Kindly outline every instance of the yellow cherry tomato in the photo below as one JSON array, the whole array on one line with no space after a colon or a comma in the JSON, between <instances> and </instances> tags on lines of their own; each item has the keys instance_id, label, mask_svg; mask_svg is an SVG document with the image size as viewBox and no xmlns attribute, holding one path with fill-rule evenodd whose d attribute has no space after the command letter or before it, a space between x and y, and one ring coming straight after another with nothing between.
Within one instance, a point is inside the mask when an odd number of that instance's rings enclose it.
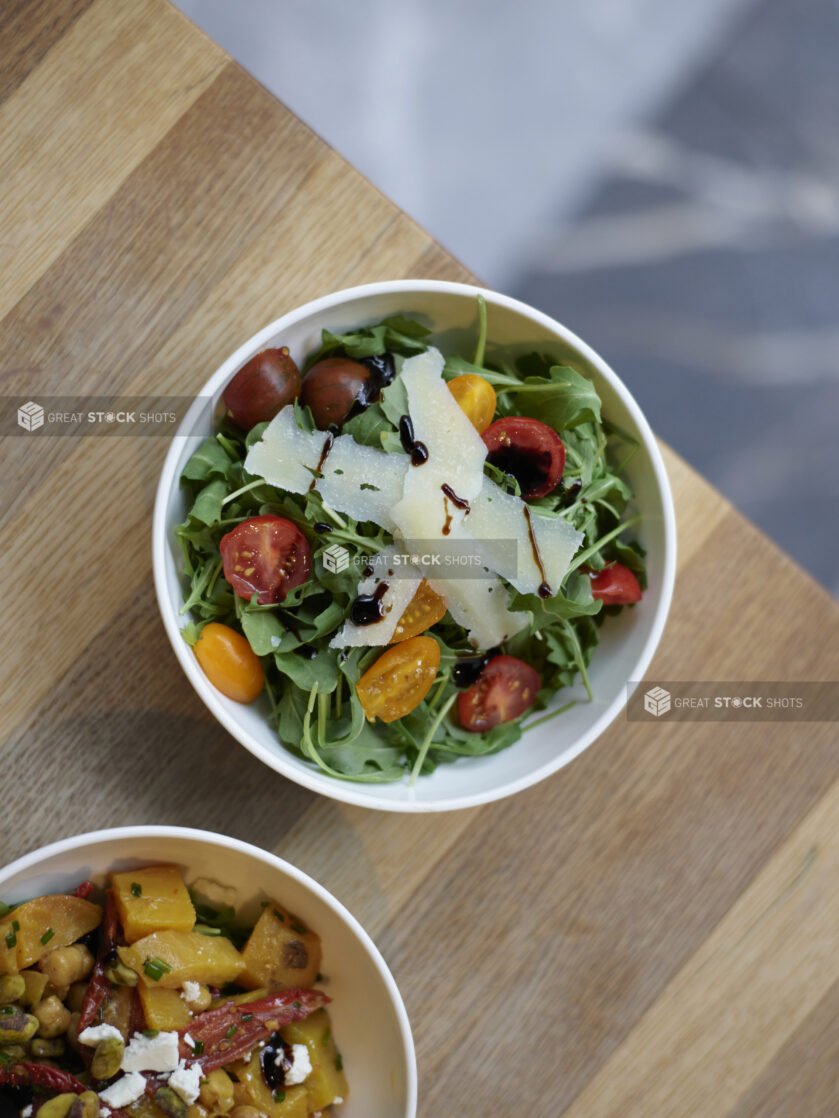
<instances>
[{"instance_id":1,"label":"yellow cherry tomato","mask_svg":"<svg viewBox=\"0 0 839 1118\"><path fill-rule=\"evenodd\" d=\"M424 632L443 618L447 608L445 600L430 587L427 580L423 579L413 597L408 604L398 622L390 643L393 644L407 640Z\"/></svg>"},{"instance_id":2,"label":"yellow cherry tomato","mask_svg":"<svg viewBox=\"0 0 839 1118\"><path fill-rule=\"evenodd\" d=\"M356 690L368 720L372 721L377 717L388 723L403 717L416 708L430 690L436 676L440 661L440 646L434 639L426 636L417 636L392 646L377 659L361 677L356 685Z\"/></svg>"},{"instance_id":3,"label":"yellow cherry tomato","mask_svg":"<svg viewBox=\"0 0 839 1118\"><path fill-rule=\"evenodd\" d=\"M220 623L211 622L203 628L194 649L199 664L210 682L227 697L241 703L251 703L260 693L265 682L261 661L252 649L245 637L233 629Z\"/></svg>"},{"instance_id":4,"label":"yellow cherry tomato","mask_svg":"<svg viewBox=\"0 0 839 1118\"><path fill-rule=\"evenodd\" d=\"M496 409L496 392L490 383L478 375L469 373L457 376L448 382L449 390L480 435L491 425Z\"/></svg>"}]
</instances>

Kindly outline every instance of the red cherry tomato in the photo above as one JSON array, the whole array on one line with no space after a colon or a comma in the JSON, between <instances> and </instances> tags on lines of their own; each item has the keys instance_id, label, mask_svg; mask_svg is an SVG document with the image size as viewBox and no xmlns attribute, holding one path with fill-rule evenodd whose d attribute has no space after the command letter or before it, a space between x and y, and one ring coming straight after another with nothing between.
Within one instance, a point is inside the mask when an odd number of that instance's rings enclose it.
<instances>
[{"instance_id":1,"label":"red cherry tomato","mask_svg":"<svg viewBox=\"0 0 839 1118\"><path fill-rule=\"evenodd\" d=\"M220 546L225 577L239 596L249 600L258 592L258 604L263 605L282 601L290 590L306 581L310 575L312 558L310 545L301 531L289 520L273 515L262 515L243 521L221 539Z\"/></svg>"},{"instance_id":2,"label":"red cherry tomato","mask_svg":"<svg viewBox=\"0 0 839 1118\"><path fill-rule=\"evenodd\" d=\"M523 499L533 499L547 495L557 486L563 473L565 461L565 448L560 436L549 426L538 419L527 417L506 417L493 422L483 433L482 437L488 449L488 462L518 479Z\"/></svg>"},{"instance_id":3,"label":"red cherry tomato","mask_svg":"<svg viewBox=\"0 0 839 1118\"><path fill-rule=\"evenodd\" d=\"M495 726L519 717L533 702L541 686L541 678L533 667L518 658L507 655L499 655L492 658L483 669L476 683L458 696L458 712L460 723L465 729L475 732L486 732Z\"/></svg>"},{"instance_id":4,"label":"red cherry tomato","mask_svg":"<svg viewBox=\"0 0 839 1118\"><path fill-rule=\"evenodd\" d=\"M290 403L299 395L301 388L301 376L286 347L264 350L256 355L240 369L224 390L223 398L234 422L244 429L249 430L258 423L270 420L285 406Z\"/></svg>"},{"instance_id":5,"label":"red cherry tomato","mask_svg":"<svg viewBox=\"0 0 839 1118\"><path fill-rule=\"evenodd\" d=\"M592 594L595 599L600 600L607 604L628 604L640 601L642 597L642 592L637 578L634 572L622 564L616 562L599 571L590 573Z\"/></svg>"}]
</instances>

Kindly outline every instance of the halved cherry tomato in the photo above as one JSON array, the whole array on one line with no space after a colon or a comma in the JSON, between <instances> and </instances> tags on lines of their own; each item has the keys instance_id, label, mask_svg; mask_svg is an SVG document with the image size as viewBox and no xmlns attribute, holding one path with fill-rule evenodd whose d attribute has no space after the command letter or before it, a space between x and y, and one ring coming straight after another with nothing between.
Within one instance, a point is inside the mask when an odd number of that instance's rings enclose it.
<instances>
[{"instance_id":1,"label":"halved cherry tomato","mask_svg":"<svg viewBox=\"0 0 839 1118\"><path fill-rule=\"evenodd\" d=\"M261 692L264 682L262 663L244 636L231 628L216 622L211 622L203 628L194 649L199 664L210 682L227 697L242 703L252 702Z\"/></svg>"},{"instance_id":2,"label":"halved cherry tomato","mask_svg":"<svg viewBox=\"0 0 839 1118\"><path fill-rule=\"evenodd\" d=\"M541 678L533 667L518 658L503 654L492 657L483 669L476 683L458 696L458 713L461 724L465 729L480 733L485 732L500 724L518 718L532 704L541 686Z\"/></svg>"},{"instance_id":3,"label":"halved cherry tomato","mask_svg":"<svg viewBox=\"0 0 839 1118\"><path fill-rule=\"evenodd\" d=\"M263 605L282 601L290 590L306 581L311 573L312 555L308 540L292 521L275 515L266 514L243 521L221 539L220 547L225 577L239 596L249 601L256 592L258 604Z\"/></svg>"},{"instance_id":4,"label":"halved cherry tomato","mask_svg":"<svg viewBox=\"0 0 839 1118\"><path fill-rule=\"evenodd\" d=\"M234 422L244 429L249 430L258 423L272 419L283 407L290 403L299 395L301 388L301 376L286 347L267 349L257 354L240 369L224 390L223 398Z\"/></svg>"},{"instance_id":5,"label":"halved cherry tomato","mask_svg":"<svg viewBox=\"0 0 839 1118\"><path fill-rule=\"evenodd\" d=\"M379 385L374 373L368 366L346 357L327 357L318 362L305 374L300 394L300 404L310 408L317 427L324 431L332 425L341 426L357 406L365 407L378 395Z\"/></svg>"},{"instance_id":6,"label":"halved cherry tomato","mask_svg":"<svg viewBox=\"0 0 839 1118\"><path fill-rule=\"evenodd\" d=\"M398 622L391 640L392 644L407 640L424 632L443 618L447 608L445 600L430 587L427 580L423 579L413 597L408 604Z\"/></svg>"},{"instance_id":7,"label":"halved cherry tomato","mask_svg":"<svg viewBox=\"0 0 839 1118\"><path fill-rule=\"evenodd\" d=\"M388 723L403 717L416 708L430 690L436 676L440 661L440 646L432 637L417 636L389 647L361 677L356 685L356 690L368 720L373 721L377 717Z\"/></svg>"},{"instance_id":8,"label":"halved cherry tomato","mask_svg":"<svg viewBox=\"0 0 839 1118\"><path fill-rule=\"evenodd\" d=\"M591 581L592 597L607 604L628 604L640 601L643 595L637 577L631 569L622 564L615 562L597 572L589 571Z\"/></svg>"},{"instance_id":9,"label":"halved cherry tomato","mask_svg":"<svg viewBox=\"0 0 839 1118\"><path fill-rule=\"evenodd\" d=\"M449 389L468 418L480 435L491 425L495 413L497 401L495 390L489 382L477 374L462 374L448 382Z\"/></svg>"},{"instance_id":10,"label":"halved cherry tomato","mask_svg":"<svg viewBox=\"0 0 839 1118\"><path fill-rule=\"evenodd\" d=\"M523 499L533 499L545 496L557 486L563 473L565 461L565 447L560 437L553 429L538 419L527 417L507 417L493 422L483 433L483 439L488 449L487 460L501 470L517 478Z\"/></svg>"}]
</instances>

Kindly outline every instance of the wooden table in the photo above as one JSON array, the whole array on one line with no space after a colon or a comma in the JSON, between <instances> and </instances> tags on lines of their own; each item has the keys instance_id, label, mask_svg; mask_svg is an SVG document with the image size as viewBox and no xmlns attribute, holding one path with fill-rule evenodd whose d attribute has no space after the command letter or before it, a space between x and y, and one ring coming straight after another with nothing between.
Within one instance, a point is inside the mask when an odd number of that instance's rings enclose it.
<instances>
[{"instance_id":1,"label":"wooden table","mask_svg":"<svg viewBox=\"0 0 839 1118\"><path fill-rule=\"evenodd\" d=\"M355 912L381 945L406 999L418 1048L422 1116L782 1116L836 1115L839 1041L839 754L835 724L617 723L595 746L551 780L500 804L440 817L397 816L346 807L311 794L264 768L212 721L175 662L157 614L150 571L150 515L166 439L7 438L3 452L3 805L0 850L3 862L65 834L132 822L177 823L227 832L281 854L318 878ZM403 276L465 278L465 270L177 12L159 0L14 0L2 6L0 324L3 393L192 393L227 354L260 326L304 300L353 283ZM680 531L679 573L671 618L651 673L665 679L826 679L836 675L839 641L836 604L674 455L668 453Z\"/></svg>"}]
</instances>

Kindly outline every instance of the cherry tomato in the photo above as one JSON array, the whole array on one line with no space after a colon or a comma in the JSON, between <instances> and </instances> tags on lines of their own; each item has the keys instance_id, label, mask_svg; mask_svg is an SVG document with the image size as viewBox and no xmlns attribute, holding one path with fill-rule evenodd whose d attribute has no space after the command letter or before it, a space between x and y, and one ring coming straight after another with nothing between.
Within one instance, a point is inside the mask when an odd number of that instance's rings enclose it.
<instances>
[{"instance_id":1,"label":"cherry tomato","mask_svg":"<svg viewBox=\"0 0 839 1118\"><path fill-rule=\"evenodd\" d=\"M483 669L476 683L458 696L458 713L461 724L465 729L480 733L485 732L500 724L518 718L532 704L541 686L541 678L533 667L518 658L502 654L492 658Z\"/></svg>"},{"instance_id":2,"label":"cherry tomato","mask_svg":"<svg viewBox=\"0 0 839 1118\"><path fill-rule=\"evenodd\" d=\"M212 621L203 628L194 649L199 664L210 682L227 697L242 703L252 702L261 692L264 681L262 664L244 636L228 626Z\"/></svg>"},{"instance_id":3,"label":"cherry tomato","mask_svg":"<svg viewBox=\"0 0 839 1118\"><path fill-rule=\"evenodd\" d=\"M407 640L424 632L443 618L447 608L445 600L430 587L427 580L423 579L412 599L408 604L398 622L391 640L392 644Z\"/></svg>"},{"instance_id":4,"label":"cherry tomato","mask_svg":"<svg viewBox=\"0 0 839 1118\"><path fill-rule=\"evenodd\" d=\"M462 374L448 382L449 389L468 418L480 435L492 424L496 408L497 397L494 389L488 381L476 374Z\"/></svg>"},{"instance_id":5,"label":"cherry tomato","mask_svg":"<svg viewBox=\"0 0 839 1118\"><path fill-rule=\"evenodd\" d=\"M265 350L256 355L239 370L224 390L223 398L234 422L244 429L249 430L258 423L272 419L283 407L290 403L299 395L301 388L301 376L286 347Z\"/></svg>"},{"instance_id":6,"label":"cherry tomato","mask_svg":"<svg viewBox=\"0 0 839 1118\"><path fill-rule=\"evenodd\" d=\"M493 465L518 479L523 499L533 499L545 496L555 488L561 479L565 462L565 448L560 437L553 429L538 419L527 417L507 417L495 421L483 433L483 439L488 449L487 459Z\"/></svg>"},{"instance_id":7,"label":"cherry tomato","mask_svg":"<svg viewBox=\"0 0 839 1118\"><path fill-rule=\"evenodd\" d=\"M593 598L608 604L628 604L640 601L642 597L642 592L637 578L634 572L623 564L615 562L597 572L589 571Z\"/></svg>"},{"instance_id":8,"label":"cherry tomato","mask_svg":"<svg viewBox=\"0 0 839 1118\"><path fill-rule=\"evenodd\" d=\"M239 596L249 600L258 592L257 604L264 605L282 601L290 590L306 581L310 575L312 559L311 548L305 536L290 520L269 514L251 518L239 524L221 539L220 547L225 577Z\"/></svg>"},{"instance_id":9,"label":"cherry tomato","mask_svg":"<svg viewBox=\"0 0 839 1118\"><path fill-rule=\"evenodd\" d=\"M310 408L316 424L320 430L325 430L331 425L342 425L357 405L364 407L378 394L378 383L371 369L361 363L346 357L330 357L317 362L304 376L299 403Z\"/></svg>"},{"instance_id":10,"label":"cherry tomato","mask_svg":"<svg viewBox=\"0 0 839 1118\"><path fill-rule=\"evenodd\" d=\"M389 647L363 674L356 685L356 690L368 720L373 721L377 717L388 724L406 715L418 706L432 686L440 664L440 646L432 637L416 636Z\"/></svg>"}]
</instances>

